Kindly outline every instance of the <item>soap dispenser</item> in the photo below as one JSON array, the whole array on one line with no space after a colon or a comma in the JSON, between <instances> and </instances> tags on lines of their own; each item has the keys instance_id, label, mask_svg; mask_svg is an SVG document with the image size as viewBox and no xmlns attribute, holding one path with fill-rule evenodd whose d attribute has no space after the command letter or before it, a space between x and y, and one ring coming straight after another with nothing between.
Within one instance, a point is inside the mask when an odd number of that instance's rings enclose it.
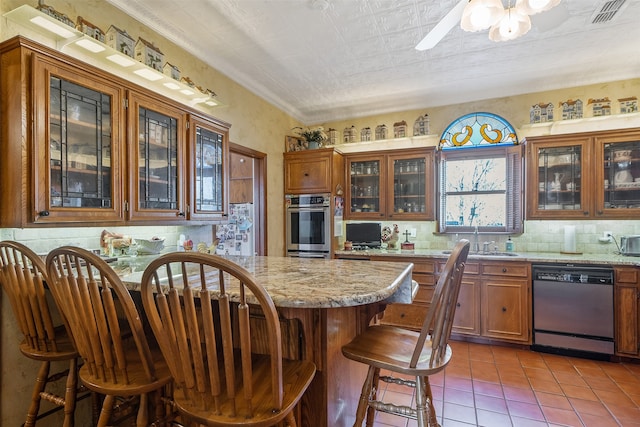
<instances>
[{"instance_id":1,"label":"soap dispenser","mask_svg":"<svg viewBox=\"0 0 640 427\"><path fill-rule=\"evenodd\" d=\"M509 252L513 252L514 250L514 243L511 238L511 236L509 236L507 241L506 242L506 251Z\"/></svg>"}]
</instances>

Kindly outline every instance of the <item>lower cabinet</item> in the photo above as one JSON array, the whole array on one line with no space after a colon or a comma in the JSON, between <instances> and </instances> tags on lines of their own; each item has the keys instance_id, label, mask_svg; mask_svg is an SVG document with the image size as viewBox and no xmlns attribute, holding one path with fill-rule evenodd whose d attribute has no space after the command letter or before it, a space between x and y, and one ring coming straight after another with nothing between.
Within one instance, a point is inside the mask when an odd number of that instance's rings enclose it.
<instances>
[{"instance_id":1,"label":"lower cabinet","mask_svg":"<svg viewBox=\"0 0 640 427\"><path fill-rule=\"evenodd\" d=\"M509 261L505 262L493 261L471 260L466 263L456 308L452 332L459 335L486 338L504 341L523 343L531 343L531 300L530 296L531 282L530 264L526 262ZM412 278L418 283L418 289L412 304L389 304L380 320L381 323L420 330L432 297L436 282L446 263L447 259L405 256L348 255L336 254L335 258L383 261L412 262L414 266Z\"/></svg>"},{"instance_id":2,"label":"lower cabinet","mask_svg":"<svg viewBox=\"0 0 640 427\"><path fill-rule=\"evenodd\" d=\"M529 263L515 262L480 261L469 261L465 266L465 270L461 287L452 331L458 334L510 341L529 343L531 336L530 329L531 321L530 286L531 280ZM438 261L438 273L443 270L446 260Z\"/></svg>"},{"instance_id":3,"label":"lower cabinet","mask_svg":"<svg viewBox=\"0 0 640 427\"><path fill-rule=\"evenodd\" d=\"M640 313L639 309L640 289L640 269L633 267L614 267L615 279L614 309L615 317L615 351L617 355L629 357L640 357Z\"/></svg>"}]
</instances>

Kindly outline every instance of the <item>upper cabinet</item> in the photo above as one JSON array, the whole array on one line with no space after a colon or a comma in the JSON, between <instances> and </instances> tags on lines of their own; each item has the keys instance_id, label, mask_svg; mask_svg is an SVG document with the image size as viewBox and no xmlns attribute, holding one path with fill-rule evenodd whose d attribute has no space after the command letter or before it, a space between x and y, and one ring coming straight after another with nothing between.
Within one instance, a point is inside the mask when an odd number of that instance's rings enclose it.
<instances>
[{"instance_id":1,"label":"upper cabinet","mask_svg":"<svg viewBox=\"0 0 640 427\"><path fill-rule=\"evenodd\" d=\"M2 118L0 153L0 178L7 189L0 194L0 226L13 227L61 223L95 224L104 223L181 223L185 221L204 221L219 218L226 213L227 179L224 162L227 158L229 125L90 66L17 36L0 45L2 67L0 75Z\"/></svg>"},{"instance_id":2,"label":"upper cabinet","mask_svg":"<svg viewBox=\"0 0 640 427\"><path fill-rule=\"evenodd\" d=\"M284 172L285 186L284 190L285 194L311 194L328 193L340 195L344 186L344 160L342 154L332 148L325 148L312 150L288 152L284 153Z\"/></svg>"},{"instance_id":3,"label":"upper cabinet","mask_svg":"<svg viewBox=\"0 0 640 427\"><path fill-rule=\"evenodd\" d=\"M527 198L527 219L571 219L616 218L627 219L636 218L640 211L640 129L623 130L556 136L527 138L528 161Z\"/></svg>"},{"instance_id":4,"label":"upper cabinet","mask_svg":"<svg viewBox=\"0 0 640 427\"><path fill-rule=\"evenodd\" d=\"M187 116L185 112L174 106L161 103L152 98L136 93L130 93L128 110L130 127L129 145L129 157L132 161L128 168L132 172L129 181L130 205L128 211L130 220L144 220L153 218L180 219L186 218L185 153L186 127Z\"/></svg>"},{"instance_id":5,"label":"upper cabinet","mask_svg":"<svg viewBox=\"0 0 640 427\"><path fill-rule=\"evenodd\" d=\"M58 62L39 54L33 54L33 105L34 119L33 158L33 209L29 218L32 222L41 223L68 221L118 221L123 219L121 177L123 170L122 144L124 119L122 105L124 95L121 87L108 80L95 76L91 78L78 74L74 67Z\"/></svg>"},{"instance_id":6,"label":"upper cabinet","mask_svg":"<svg viewBox=\"0 0 640 427\"><path fill-rule=\"evenodd\" d=\"M435 191L434 178L435 148L428 148L399 150L391 152L379 152L351 154L346 156L346 170L348 183L345 214L346 219L378 219L433 220Z\"/></svg>"}]
</instances>

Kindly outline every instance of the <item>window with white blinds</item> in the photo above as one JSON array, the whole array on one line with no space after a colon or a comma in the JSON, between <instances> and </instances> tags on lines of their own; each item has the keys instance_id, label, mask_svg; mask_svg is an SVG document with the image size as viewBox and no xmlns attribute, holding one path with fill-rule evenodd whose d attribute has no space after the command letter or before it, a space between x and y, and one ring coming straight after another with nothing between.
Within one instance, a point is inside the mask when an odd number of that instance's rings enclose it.
<instances>
[{"instance_id":1,"label":"window with white blinds","mask_svg":"<svg viewBox=\"0 0 640 427\"><path fill-rule=\"evenodd\" d=\"M439 205L438 209L439 229L441 233L461 233L478 231L488 233L522 233L523 214L522 183L522 147L517 144L505 147L498 147L440 151L439 164Z\"/></svg>"}]
</instances>

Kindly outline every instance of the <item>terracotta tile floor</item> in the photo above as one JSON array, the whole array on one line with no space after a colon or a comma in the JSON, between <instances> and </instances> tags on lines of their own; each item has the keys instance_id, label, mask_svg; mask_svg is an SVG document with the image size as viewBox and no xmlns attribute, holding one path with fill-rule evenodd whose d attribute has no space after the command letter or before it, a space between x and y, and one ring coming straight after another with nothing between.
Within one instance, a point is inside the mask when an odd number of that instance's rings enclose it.
<instances>
[{"instance_id":1,"label":"terracotta tile floor","mask_svg":"<svg viewBox=\"0 0 640 427\"><path fill-rule=\"evenodd\" d=\"M442 427L480 426L487 427L532 427L553 426L606 427L611 426L640 427L640 363L612 363L534 352L515 348L459 342L450 342L453 352L453 359L443 373L430 378L437 414ZM410 389L395 385L387 385L383 389L385 400L405 405L413 399ZM374 426L414 427L418 424L414 421L378 412Z\"/></svg>"}]
</instances>

